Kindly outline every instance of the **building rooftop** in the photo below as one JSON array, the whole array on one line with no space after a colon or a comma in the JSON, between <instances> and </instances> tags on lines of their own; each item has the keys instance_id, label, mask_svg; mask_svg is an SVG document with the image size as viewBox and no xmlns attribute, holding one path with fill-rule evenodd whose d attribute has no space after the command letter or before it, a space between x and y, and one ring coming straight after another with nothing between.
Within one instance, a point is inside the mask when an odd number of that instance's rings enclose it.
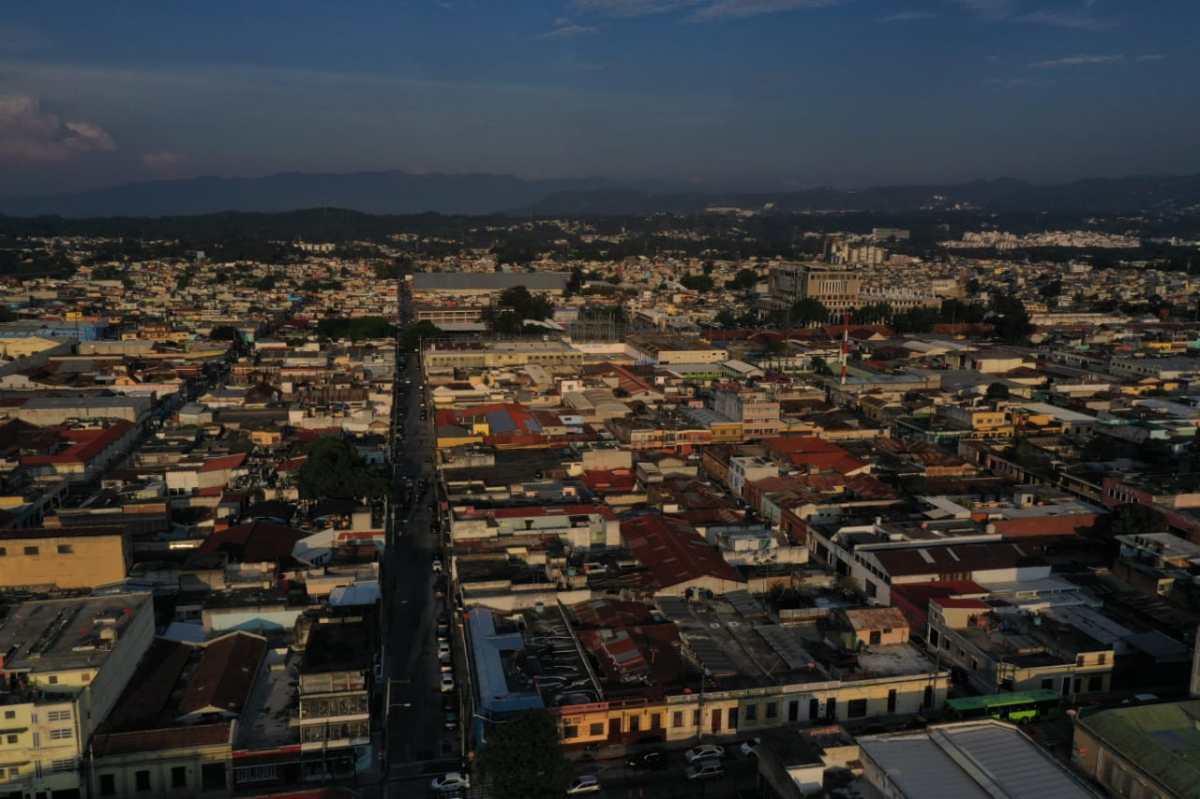
<instances>
[{"instance_id":1,"label":"building rooftop","mask_svg":"<svg viewBox=\"0 0 1200 799\"><path fill-rule=\"evenodd\" d=\"M1180 702L1140 705L1081 713L1076 720L1076 724L1132 763L1175 796L1197 796L1200 784L1200 699Z\"/></svg>"},{"instance_id":2,"label":"building rooftop","mask_svg":"<svg viewBox=\"0 0 1200 799\"><path fill-rule=\"evenodd\" d=\"M0 651L3 655L3 668L7 671L45 672L72 669L98 668L105 661L126 628L142 607L151 601L151 594L139 593L28 601L18 606L0 624Z\"/></svg>"},{"instance_id":3,"label":"building rooftop","mask_svg":"<svg viewBox=\"0 0 1200 799\"><path fill-rule=\"evenodd\" d=\"M990 720L932 727L924 731L878 736L865 736L858 739L863 756L878 765L884 779L897 789L895 795L913 799L928 797L952 797L962 799L1098 799L1098 795L1014 726Z\"/></svg>"}]
</instances>

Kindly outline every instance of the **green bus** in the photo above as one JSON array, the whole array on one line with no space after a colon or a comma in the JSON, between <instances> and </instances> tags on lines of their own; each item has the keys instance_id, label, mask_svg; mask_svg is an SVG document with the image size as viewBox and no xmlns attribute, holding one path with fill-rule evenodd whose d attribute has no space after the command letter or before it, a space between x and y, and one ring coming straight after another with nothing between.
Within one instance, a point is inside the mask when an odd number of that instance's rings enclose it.
<instances>
[{"instance_id":1,"label":"green bus","mask_svg":"<svg viewBox=\"0 0 1200 799\"><path fill-rule=\"evenodd\" d=\"M1011 692L982 696L965 697L947 700L946 705L950 718L965 720L984 718L990 718L1017 723L1024 723L1038 718L1045 713L1057 708L1061 697L1053 690L1042 689L1023 692Z\"/></svg>"}]
</instances>

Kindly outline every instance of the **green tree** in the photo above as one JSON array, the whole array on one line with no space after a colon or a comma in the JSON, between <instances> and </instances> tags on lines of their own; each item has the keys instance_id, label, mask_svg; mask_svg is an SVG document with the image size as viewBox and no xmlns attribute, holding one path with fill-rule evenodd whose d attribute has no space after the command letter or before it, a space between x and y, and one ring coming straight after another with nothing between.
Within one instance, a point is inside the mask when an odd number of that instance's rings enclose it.
<instances>
[{"instance_id":1,"label":"green tree","mask_svg":"<svg viewBox=\"0 0 1200 799\"><path fill-rule=\"evenodd\" d=\"M407 327L400 335L399 347L402 352L416 352L420 344L421 340L436 337L441 334L441 330L434 324L427 320L423 320Z\"/></svg>"},{"instance_id":2,"label":"green tree","mask_svg":"<svg viewBox=\"0 0 1200 799\"><path fill-rule=\"evenodd\" d=\"M241 332L235 327L227 325L222 325L213 328L209 334L209 339L216 341L229 341L239 345L243 340Z\"/></svg>"},{"instance_id":3,"label":"green tree","mask_svg":"<svg viewBox=\"0 0 1200 799\"><path fill-rule=\"evenodd\" d=\"M811 298L806 298L795 303L792 307L790 313L791 324L807 325L816 324L827 324L830 320L830 310L818 300Z\"/></svg>"},{"instance_id":4,"label":"green tree","mask_svg":"<svg viewBox=\"0 0 1200 799\"><path fill-rule=\"evenodd\" d=\"M1005 342L1014 343L1023 341L1029 336L1033 329L1028 314L1022 301L1010 295L998 294L994 299L990 309L993 315L992 321L995 327L996 335Z\"/></svg>"},{"instance_id":5,"label":"green tree","mask_svg":"<svg viewBox=\"0 0 1200 799\"><path fill-rule=\"evenodd\" d=\"M278 280L276 276L268 274L252 282L251 287L257 290L267 291L272 290L276 287Z\"/></svg>"},{"instance_id":6,"label":"green tree","mask_svg":"<svg viewBox=\"0 0 1200 799\"><path fill-rule=\"evenodd\" d=\"M738 327L738 320L736 315L726 307L720 311L715 317L714 322L723 329L732 329Z\"/></svg>"},{"instance_id":7,"label":"green tree","mask_svg":"<svg viewBox=\"0 0 1200 799\"><path fill-rule=\"evenodd\" d=\"M540 710L533 711L496 725L479 757L479 768L492 799L559 799L565 794L573 769L561 749L556 721L548 712Z\"/></svg>"},{"instance_id":8,"label":"green tree","mask_svg":"<svg viewBox=\"0 0 1200 799\"><path fill-rule=\"evenodd\" d=\"M985 396L989 400L1005 400L1009 398L1010 394L1008 386L1002 383L994 382L987 387Z\"/></svg>"},{"instance_id":9,"label":"green tree","mask_svg":"<svg viewBox=\"0 0 1200 799\"><path fill-rule=\"evenodd\" d=\"M758 275L752 270L744 268L738 271L733 279L727 283L727 287L733 290L738 290L743 291L753 289L758 281Z\"/></svg>"},{"instance_id":10,"label":"green tree","mask_svg":"<svg viewBox=\"0 0 1200 799\"><path fill-rule=\"evenodd\" d=\"M832 376L832 371L825 359L819 356L812 357L811 363L814 371L817 375L826 376Z\"/></svg>"},{"instance_id":11,"label":"green tree","mask_svg":"<svg viewBox=\"0 0 1200 799\"><path fill-rule=\"evenodd\" d=\"M690 290L700 292L708 292L713 290L714 286L714 280L707 274L702 274L698 275L692 274L684 276L680 281L681 285Z\"/></svg>"},{"instance_id":12,"label":"green tree","mask_svg":"<svg viewBox=\"0 0 1200 799\"><path fill-rule=\"evenodd\" d=\"M365 499L384 496L388 489L388 482L386 477L365 464L352 445L338 437L329 436L319 438L309 446L306 459L299 472L298 487L302 498L313 500L324 498Z\"/></svg>"},{"instance_id":13,"label":"green tree","mask_svg":"<svg viewBox=\"0 0 1200 799\"><path fill-rule=\"evenodd\" d=\"M351 318L329 317L318 321L317 331L320 336L330 339L347 339L356 341L366 339L389 338L395 335L395 326L381 317L357 317Z\"/></svg>"},{"instance_id":14,"label":"green tree","mask_svg":"<svg viewBox=\"0 0 1200 799\"><path fill-rule=\"evenodd\" d=\"M584 277L583 270L578 267L574 267L571 272L564 290L565 296L571 296L578 292L582 287L584 282Z\"/></svg>"}]
</instances>

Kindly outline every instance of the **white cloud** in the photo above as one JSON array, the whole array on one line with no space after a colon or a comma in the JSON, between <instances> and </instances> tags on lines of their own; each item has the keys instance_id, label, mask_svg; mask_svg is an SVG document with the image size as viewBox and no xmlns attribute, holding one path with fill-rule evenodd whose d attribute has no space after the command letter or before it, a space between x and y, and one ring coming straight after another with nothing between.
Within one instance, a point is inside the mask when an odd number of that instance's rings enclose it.
<instances>
[{"instance_id":1,"label":"white cloud","mask_svg":"<svg viewBox=\"0 0 1200 799\"><path fill-rule=\"evenodd\" d=\"M1166 60L1167 56L1161 53L1151 53L1147 54L1138 55L1135 60L1139 62L1154 62Z\"/></svg>"},{"instance_id":2,"label":"white cloud","mask_svg":"<svg viewBox=\"0 0 1200 799\"><path fill-rule=\"evenodd\" d=\"M1066 10L1048 10L1045 9L1015 16L1013 21L1087 31L1099 31L1113 27L1113 23L1107 20L1098 19L1088 14L1083 14Z\"/></svg>"},{"instance_id":3,"label":"white cloud","mask_svg":"<svg viewBox=\"0 0 1200 799\"><path fill-rule=\"evenodd\" d=\"M535 37L543 40L566 39L599 33L599 28L595 26L579 24L567 18L559 18L554 21L554 25L552 29Z\"/></svg>"},{"instance_id":4,"label":"white cloud","mask_svg":"<svg viewBox=\"0 0 1200 799\"><path fill-rule=\"evenodd\" d=\"M688 18L693 21L712 21L724 19L742 18L803 9L823 8L840 4L846 0L573 0L573 8L582 12L613 17L638 17L686 11L690 12Z\"/></svg>"},{"instance_id":5,"label":"white cloud","mask_svg":"<svg viewBox=\"0 0 1200 799\"><path fill-rule=\"evenodd\" d=\"M1053 69L1063 67L1099 65L1104 65L1124 62L1124 55L1117 54L1109 55L1076 55L1040 61L1031 63L1030 67L1036 69Z\"/></svg>"},{"instance_id":6,"label":"white cloud","mask_svg":"<svg viewBox=\"0 0 1200 799\"><path fill-rule=\"evenodd\" d=\"M14 166L51 163L68 161L87 153L116 150L116 144L108 132L92 122L61 119L57 114L42 110L37 99L26 95L0 96L0 163Z\"/></svg>"}]
</instances>

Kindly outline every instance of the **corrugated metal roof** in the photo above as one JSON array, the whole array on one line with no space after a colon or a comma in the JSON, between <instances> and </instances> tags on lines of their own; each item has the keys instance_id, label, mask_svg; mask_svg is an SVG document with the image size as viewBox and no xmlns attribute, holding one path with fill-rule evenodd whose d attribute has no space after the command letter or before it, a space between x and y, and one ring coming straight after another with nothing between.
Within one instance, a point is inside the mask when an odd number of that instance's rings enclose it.
<instances>
[{"instance_id":1,"label":"corrugated metal roof","mask_svg":"<svg viewBox=\"0 0 1200 799\"><path fill-rule=\"evenodd\" d=\"M478 291L482 290L500 291L522 285L531 291L563 291L569 279L568 273L546 272L520 273L418 273L413 275L413 291L453 291L457 290Z\"/></svg>"},{"instance_id":2,"label":"corrugated metal roof","mask_svg":"<svg viewBox=\"0 0 1200 799\"><path fill-rule=\"evenodd\" d=\"M1013 726L995 721L983 721L933 727L924 732L859 738L862 751L884 771L891 785L899 789L899 795L913 799L1045 799L1096 799L1098 795Z\"/></svg>"}]
</instances>

